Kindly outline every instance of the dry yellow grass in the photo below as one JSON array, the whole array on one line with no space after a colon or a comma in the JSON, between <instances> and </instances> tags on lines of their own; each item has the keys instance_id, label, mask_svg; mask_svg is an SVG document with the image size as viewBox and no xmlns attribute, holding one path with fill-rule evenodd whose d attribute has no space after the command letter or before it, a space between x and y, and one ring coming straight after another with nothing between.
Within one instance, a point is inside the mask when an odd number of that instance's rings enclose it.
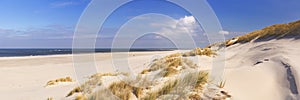
<instances>
[{"instance_id":1,"label":"dry yellow grass","mask_svg":"<svg viewBox=\"0 0 300 100\"><path fill-rule=\"evenodd\" d=\"M184 76L177 80L179 80L179 86L181 86L177 88L180 90L177 90L179 93L184 94L189 94L185 92L183 92L181 93L181 89L183 88L192 86L193 88L193 92L197 92L197 93L201 92L204 88L205 84L209 83L208 82L208 72L204 71L190 71L192 72L185 73Z\"/></svg>"},{"instance_id":2,"label":"dry yellow grass","mask_svg":"<svg viewBox=\"0 0 300 100\"><path fill-rule=\"evenodd\" d=\"M151 71L156 71L157 70L165 67L165 61L162 59L160 59L154 62L153 63L150 67L149 69L149 73Z\"/></svg>"},{"instance_id":3,"label":"dry yellow grass","mask_svg":"<svg viewBox=\"0 0 300 100\"><path fill-rule=\"evenodd\" d=\"M134 87L129 85L123 81L120 82L117 82L113 83L109 86L109 90L116 96L120 98L122 100L128 100L132 97L130 97L132 92L138 99L140 97L142 92L142 88Z\"/></svg>"},{"instance_id":4,"label":"dry yellow grass","mask_svg":"<svg viewBox=\"0 0 300 100\"><path fill-rule=\"evenodd\" d=\"M123 75L127 75L127 73L96 73L98 74L91 75L89 79L90 80L88 80L83 84L78 87L74 88L73 90L68 93L66 97L68 97L76 93L82 92L84 94L90 94L94 91L92 91L96 86L100 86L102 83L101 78L105 76L116 76L121 74Z\"/></svg>"},{"instance_id":5,"label":"dry yellow grass","mask_svg":"<svg viewBox=\"0 0 300 100\"><path fill-rule=\"evenodd\" d=\"M300 20L298 21L293 22L286 24L277 24L270 26L267 27L260 30L255 31L242 36L236 37L239 39L233 43L230 43L230 40L228 40L225 42L226 46L229 46L238 43L245 43L249 42L253 40L262 41L273 39L290 38L294 38L292 37L298 36L299 39L300 31Z\"/></svg>"},{"instance_id":6,"label":"dry yellow grass","mask_svg":"<svg viewBox=\"0 0 300 100\"><path fill-rule=\"evenodd\" d=\"M75 100L88 100L86 95L79 93L81 94L78 94L75 98Z\"/></svg>"},{"instance_id":7,"label":"dry yellow grass","mask_svg":"<svg viewBox=\"0 0 300 100\"><path fill-rule=\"evenodd\" d=\"M160 59L158 59L154 61L153 62L149 69L145 69L139 74L145 74L149 72L158 70L159 69L165 69L171 67L175 67L182 66L182 61L181 54L179 53L175 53L177 54L174 54L164 57Z\"/></svg>"},{"instance_id":8,"label":"dry yellow grass","mask_svg":"<svg viewBox=\"0 0 300 100\"><path fill-rule=\"evenodd\" d=\"M148 93L149 94L142 99L143 100L156 100L159 96L167 94L171 92L178 83L178 82L176 79L175 81L171 81L167 82L164 86L157 91L155 91Z\"/></svg>"},{"instance_id":9,"label":"dry yellow grass","mask_svg":"<svg viewBox=\"0 0 300 100\"><path fill-rule=\"evenodd\" d=\"M140 73L142 74L146 74L151 71L149 69L145 69Z\"/></svg>"},{"instance_id":10,"label":"dry yellow grass","mask_svg":"<svg viewBox=\"0 0 300 100\"><path fill-rule=\"evenodd\" d=\"M220 88L224 88L226 83L226 81L221 81L217 86Z\"/></svg>"},{"instance_id":11,"label":"dry yellow grass","mask_svg":"<svg viewBox=\"0 0 300 100\"><path fill-rule=\"evenodd\" d=\"M67 78L61 78L53 80L48 81L46 85L47 86L54 85L60 82L73 82L73 80L69 77L65 77Z\"/></svg>"},{"instance_id":12,"label":"dry yellow grass","mask_svg":"<svg viewBox=\"0 0 300 100\"><path fill-rule=\"evenodd\" d=\"M189 99L192 100L201 100L201 96L198 94L193 94L189 96Z\"/></svg>"},{"instance_id":13,"label":"dry yellow grass","mask_svg":"<svg viewBox=\"0 0 300 100\"><path fill-rule=\"evenodd\" d=\"M182 58L170 58L166 59L166 62L164 63L167 63L167 67L173 67L182 66Z\"/></svg>"},{"instance_id":14,"label":"dry yellow grass","mask_svg":"<svg viewBox=\"0 0 300 100\"><path fill-rule=\"evenodd\" d=\"M188 68L193 68L194 69L198 67L197 64L196 64L191 60L190 60L187 58L183 58L182 61L185 65L186 63L186 66L190 67Z\"/></svg>"},{"instance_id":15,"label":"dry yellow grass","mask_svg":"<svg viewBox=\"0 0 300 100\"><path fill-rule=\"evenodd\" d=\"M208 73L203 71L200 71L198 74L196 83L195 88L196 89L203 89L203 85L207 83L208 81Z\"/></svg>"},{"instance_id":16,"label":"dry yellow grass","mask_svg":"<svg viewBox=\"0 0 300 100\"><path fill-rule=\"evenodd\" d=\"M55 100L51 97L48 97L47 100Z\"/></svg>"},{"instance_id":17,"label":"dry yellow grass","mask_svg":"<svg viewBox=\"0 0 300 100\"><path fill-rule=\"evenodd\" d=\"M161 59L156 60L151 64L149 69L145 69L139 74L146 74L152 71L157 71L158 69L162 69L161 73L160 74L164 77L172 76L173 75L178 73L179 71L188 67L191 68L195 68L198 66L188 59L184 58L182 58L182 55L178 53L177 53L165 57ZM198 50L200 49L194 49L199 51L199 54L211 55L215 55L215 53L211 50L207 48L200 51Z\"/></svg>"},{"instance_id":18,"label":"dry yellow grass","mask_svg":"<svg viewBox=\"0 0 300 100\"><path fill-rule=\"evenodd\" d=\"M68 97L76 93L82 92L82 89L79 87L74 88L72 91L71 91L68 93L66 97Z\"/></svg>"},{"instance_id":19,"label":"dry yellow grass","mask_svg":"<svg viewBox=\"0 0 300 100\"><path fill-rule=\"evenodd\" d=\"M178 74L178 70L177 70L172 67L170 67L166 68L162 73L163 78L164 77L168 77L176 74L177 72Z\"/></svg>"},{"instance_id":20,"label":"dry yellow grass","mask_svg":"<svg viewBox=\"0 0 300 100\"><path fill-rule=\"evenodd\" d=\"M217 55L215 51L214 51L209 48L202 48L204 49L198 48L196 48L194 49L189 52L183 53L182 56L185 57L192 56L196 56L197 55L202 56L202 55L211 57L212 56Z\"/></svg>"}]
</instances>

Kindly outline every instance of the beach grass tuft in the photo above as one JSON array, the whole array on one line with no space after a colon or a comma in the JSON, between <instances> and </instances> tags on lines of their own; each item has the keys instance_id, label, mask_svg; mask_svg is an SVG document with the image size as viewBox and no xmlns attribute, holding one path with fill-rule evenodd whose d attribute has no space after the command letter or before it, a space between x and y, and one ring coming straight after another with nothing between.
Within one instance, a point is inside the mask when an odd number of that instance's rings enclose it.
<instances>
[{"instance_id":1,"label":"beach grass tuft","mask_svg":"<svg viewBox=\"0 0 300 100\"><path fill-rule=\"evenodd\" d=\"M163 87L156 91L154 91L150 93L148 93L148 95L144 98L142 99L145 100L156 100L159 96L167 94L171 92L178 83L178 81L176 80L174 81L170 81L166 82L166 83Z\"/></svg>"},{"instance_id":2,"label":"beach grass tuft","mask_svg":"<svg viewBox=\"0 0 300 100\"><path fill-rule=\"evenodd\" d=\"M134 94L137 98L141 96L142 90L142 88L134 87L129 85L123 81L119 82L112 83L109 87L109 90L116 96L123 100L129 100L131 97L130 98L131 94Z\"/></svg>"},{"instance_id":3,"label":"beach grass tuft","mask_svg":"<svg viewBox=\"0 0 300 100\"><path fill-rule=\"evenodd\" d=\"M64 78L60 78L53 80L48 81L46 85L47 86L55 85L56 84L60 82L72 82L74 81L70 78L72 77L66 77Z\"/></svg>"}]
</instances>

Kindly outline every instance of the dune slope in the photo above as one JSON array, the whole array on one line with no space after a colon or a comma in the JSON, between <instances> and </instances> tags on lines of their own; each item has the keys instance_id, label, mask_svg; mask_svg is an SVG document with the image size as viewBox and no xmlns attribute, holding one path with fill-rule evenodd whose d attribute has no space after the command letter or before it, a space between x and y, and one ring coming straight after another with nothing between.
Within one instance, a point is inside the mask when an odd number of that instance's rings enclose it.
<instances>
[{"instance_id":1,"label":"dune slope","mask_svg":"<svg viewBox=\"0 0 300 100\"><path fill-rule=\"evenodd\" d=\"M225 87L228 91L232 93L234 100L299 100L299 85L300 57L299 59L300 51L300 38L300 21L290 23L286 24L280 24L267 27L261 30L256 31L227 41L226 44L226 58L224 59L226 62L225 75L227 84Z\"/></svg>"}]
</instances>

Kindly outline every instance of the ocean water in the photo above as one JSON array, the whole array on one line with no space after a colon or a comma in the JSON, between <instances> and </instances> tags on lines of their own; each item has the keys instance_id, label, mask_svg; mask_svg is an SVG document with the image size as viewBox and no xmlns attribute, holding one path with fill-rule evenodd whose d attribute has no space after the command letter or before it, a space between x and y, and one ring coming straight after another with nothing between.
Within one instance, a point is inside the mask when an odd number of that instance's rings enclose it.
<instances>
[{"instance_id":1,"label":"ocean water","mask_svg":"<svg viewBox=\"0 0 300 100\"><path fill-rule=\"evenodd\" d=\"M72 54L72 49L0 49L0 57L11 57L26 56L30 56L47 55L51 55L68 54ZM164 51L177 50L172 48L162 49L154 49L150 48L152 49L130 49L131 52L135 52L152 51ZM111 52L113 51L110 49L96 49L92 51L95 51L96 53L107 52ZM118 49L116 50L112 50L115 52L127 52L127 50L123 49ZM85 53L87 52L83 52L81 53Z\"/></svg>"}]
</instances>

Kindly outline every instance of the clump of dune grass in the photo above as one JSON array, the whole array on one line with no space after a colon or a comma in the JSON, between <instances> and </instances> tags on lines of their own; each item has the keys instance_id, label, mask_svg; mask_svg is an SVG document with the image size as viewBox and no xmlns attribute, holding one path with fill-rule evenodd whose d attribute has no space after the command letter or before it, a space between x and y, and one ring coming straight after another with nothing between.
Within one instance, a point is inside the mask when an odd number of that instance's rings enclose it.
<instances>
[{"instance_id":1,"label":"clump of dune grass","mask_svg":"<svg viewBox=\"0 0 300 100\"><path fill-rule=\"evenodd\" d=\"M204 71L195 71L191 69L187 71L186 72L186 73L181 74L181 77L179 77L178 81L178 86L176 87L176 91L173 91L180 97L178 98L184 99L188 99L192 92L193 93L202 93L203 90L205 85L208 83L208 72Z\"/></svg>"},{"instance_id":2,"label":"clump of dune grass","mask_svg":"<svg viewBox=\"0 0 300 100\"><path fill-rule=\"evenodd\" d=\"M207 83L208 81L208 72L200 71L197 76L197 80L195 86L196 89L203 89L203 85Z\"/></svg>"},{"instance_id":3,"label":"clump of dune grass","mask_svg":"<svg viewBox=\"0 0 300 100\"><path fill-rule=\"evenodd\" d=\"M132 97L130 97L132 93L138 98L140 97L142 92L142 88L131 86L126 83L123 81L119 82L112 83L109 87L109 90L116 96L123 100L128 100Z\"/></svg>"},{"instance_id":4,"label":"clump of dune grass","mask_svg":"<svg viewBox=\"0 0 300 100\"><path fill-rule=\"evenodd\" d=\"M189 97L189 100L201 100L201 96L198 94L191 94L193 95L189 95L188 99Z\"/></svg>"},{"instance_id":5,"label":"clump of dune grass","mask_svg":"<svg viewBox=\"0 0 300 100\"><path fill-rule=\"evenodd\" d=\"M165 61L162 59L158 59L160 60L157 60L153 62L151 63L153 64L151 64L149 69L145 69L142 73L143 74L144 72L144 74L148 72L155 71L157 70L165 67Z\"/></svg>"},{"instance_id":6,"label":"clump of dune grass","mask_svg":"<svg viewBox=\"0 0 300 100\"><path fill-rule=\"evenodd\" d=\"M236 37L237 39L237 41L231 42L230 41L234 39L227 40L226 43L225 41L227 47L237 43L246 43L255 40L262 41L274 39L288 38L292 38L298 35L298 39L299 38L300 32L300 20L286 24L277 24L270 26L264 28L260 30L254 31L242 36Z\"/></svg>"},{"instance_id":7,"label":"clump of dune grass","mask_svg":"<svg viewBox=\"0 0 300 100\"><path fill-rule=\"evenodd\" d=\"M196 48L194 49L189 52L187 52L182 54L183 57L194 56L199 55L200 56L204 56L202 55L206 56L210 56L209 57L217 55L215 51L210 49L211 48L202 48L204 49L198 48Z\"/></svg>"},{"instance_id":8,"label":"clump of dune grass","mask_svg":"<svg viewBox=\"0 0 300 100\"><path fill-rule=\"evenodd\" d=\"M115 76L119 74L120 73L98 73L93 75L89 78L101 78L103 76Z\"/></svg>"},{"instance_id":9,"label":"clump of dune grass","mask_svg":"<svg viewBox=\"0 0 300 100\"><path fill-rule=\"evenodd\" d=\"M182 66L182 61L181 54L179 53L175 53L177 54L173 54L162 58L154 61L150 66L150 68L146 69L145 69L139 74L145 74L149 72L158 70L159 69L165 69L169 70L167 68L171 67L175 67Z\"/></svg>"},{"instance_id":10,"label":"clump of dune grass","mask_svg":"<svg viewBox=\"0 0 300 100\"><path fill-rule=\"evenodd\" d=\"M191 68L197 68L197 65L193 63L194 62L186 58L184 58L180 55L182 54L176 53L162 58L162 59L155 60L150 67L151 68L145 69L139 74L146 74L152 71L155 71L159 69L162 69L161 72L160 72L163 77L166 77L174 75L178 73L179 71L188 67ZM205 48L204 50L206 50Z\"/></svg>"},{"instance_id":11,"label":"clump of dune grass","mask_svg":"<svg viewBox=\"0 0 300 100\"><path fill-rule=\"evenodd\" d=\"M55 85L56 84L60 82L73 82L73 81L70 77L66 77L64 78L60 78L53 80L48 81L46 85L47 86Z\"/></svg>"},{"instance_id":12,"label":"clump of dune grass","mask_svg":"<svg viewBox=\"0 0 300 100\"><path fill-rule=\"evenodd\" d=\"M178 83L178 81L176 80L174 81L170 81L166 83L165 84L163 87L156 91L151 91L153 92L147 93L149 94L142 99L144 100L156 100L159 96L167 94L171 92Z\"/></svg>"},{"instance_id":13,"label":"clump of dune grass","mask_svg":"<svg viewBox=\"0 0 300 100\"><path fill-rule=\"evenodd\" d=\"M178 73L178 70L177 70L172 67L170 67L166 68L166 69L162 71L162 76L164 77L168 77L172 75L176 75L174 74Z\"/></svg>"},{"instance_id":14,"label":"clump of dune grass","mask_svg":"<svg viewBox=\"0 0 300 100\"><path fill-rule=\"evenodd\" d=\"M88 100L119 100L119 98L111 93L110 90L105 88L106 89L100 89L94 92L90 95L88 96Z\"/></svg>"},{"instance_id":15,"label":"clump of dune grass","mask_svg":"<svg viewBox=\"0 0 300 100\"><path fill-rule=\"evenodd\" d=\"M96 73L98 74L91 75L87 81L81 85L75 88L71 91L68 93L66 97L68 97L76 93L79 93L80 92L84 94L90 94L94 91L91 91L96 87L101 85L102 83L101 78L105 76L110 76L125 75L129 75L126 73Z\"/></svg>"},{"instance_id":16,"label":"clump of dune grass","mask_svg":"<svg viewBox=\"0 0 300 100\"><path fill-rule=\"evenodd\" d=\"M82 89L79 87L74 88L72 91L71 91L68 93L66 97L68 97L76 93L78 93L82 92Z\"/></svg>"},{"instance_id":17,"label":"clump of dune grass","mask_svg":"<svg viewBox=\"0 0 300 100\"><path fill-rule=\"evenodd\" d=\"M88 100L87 96L83 94L79 93L75 98L75 100Z\"/></svg>"},{"instance_id":18,"label":"clump of dune grass","mask_svg":"<svg viewBox=\"0 0 300 100\"><path fill-rule=\"evenodd\" d=\"M192 61L187 58L182 58L182 61L185 65L186 66L190 68L193 68L194 69L198 67L197 64L196 64Z\"/></svg>"},{"instance_id":19,"label":"clump of dune grass","mask_svg":"<svg viewBox=\"0 0 300 100\"><path fill-rule=\"evenodd\" d=\"M140 73L142 74L146 74L151 71L149 69L145 69Z\"/></svg>"},{"instance_id":20,"label":"clump of dune grass","mask_svg":"<svg viewBox=\"0 0 300 100\"><path fill-rule=\"evenodd\" d=\"M163 77L167 77L173 75L174 75L180 71L177 69L178 67L183 65L182 58L168 58L170 57L164 59L165 63L161 66L164 66L160 69L163 69L161 73Z\"/></svg>"},{"instance_id":21,"label":"clump of dune grass","mask_svg":"<svg viewBox=\"0 0 300 100\"><path fill-rule=\"evenodd\" d=\"M182 66L182 59L180 58L169 58L165 59L166 61L164 62L166 62L168 67L173 67L176 66L174 67L178 66Z\"/></svg>"}]
</instances>

